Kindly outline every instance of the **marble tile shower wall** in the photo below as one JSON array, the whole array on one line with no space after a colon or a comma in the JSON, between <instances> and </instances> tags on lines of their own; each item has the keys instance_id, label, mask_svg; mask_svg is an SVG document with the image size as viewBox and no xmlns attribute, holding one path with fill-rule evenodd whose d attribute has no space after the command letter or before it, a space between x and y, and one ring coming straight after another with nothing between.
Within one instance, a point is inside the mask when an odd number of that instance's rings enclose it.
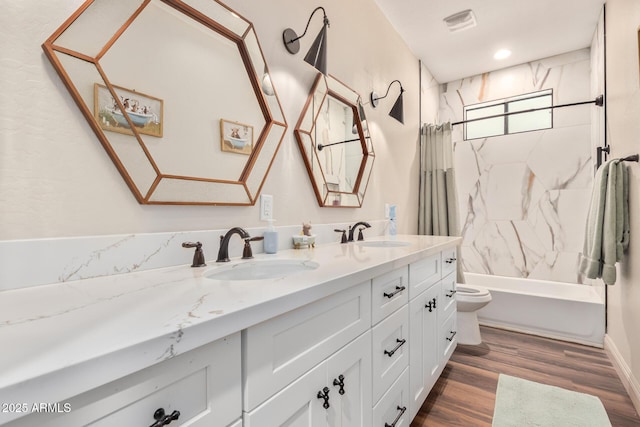
<instances>
[{"instance_id":1,"label":"marble tile shower wall","mask_svg":"<svg viewBox=\"0 0 640 427\"><path fill-rule=\"evenodd\" d=\"M581 283L578 266L592 186L591 109L599 107L587 105L554 110L553 129L464 141L462 125L455 126L453 134L457 183L463 241L462 248L462 265L466 272L577 283ZM554 105L591 99L590 49L578 51L456 81L443 85L440 102L440 122L462 120L463 106L553 88Z\"/></svg>"}]
</instances>

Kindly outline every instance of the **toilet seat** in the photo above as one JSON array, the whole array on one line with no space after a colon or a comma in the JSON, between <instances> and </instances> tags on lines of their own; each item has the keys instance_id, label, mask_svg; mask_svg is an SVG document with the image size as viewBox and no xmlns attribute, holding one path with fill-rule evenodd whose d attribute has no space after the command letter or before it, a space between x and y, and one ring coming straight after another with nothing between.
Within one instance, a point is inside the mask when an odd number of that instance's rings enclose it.
<instances>
[{"instance_id":1,"label":"toilet seat","mask_svg":"<svg viewBox=\"0 0 640 427\"><path fill-rule=\"evenodd\" d=\"M478 287L466 284L459 284L455 287L459 297L478 298L489 296L490 292L486 288Z\"/></svg>"}]
</instances>

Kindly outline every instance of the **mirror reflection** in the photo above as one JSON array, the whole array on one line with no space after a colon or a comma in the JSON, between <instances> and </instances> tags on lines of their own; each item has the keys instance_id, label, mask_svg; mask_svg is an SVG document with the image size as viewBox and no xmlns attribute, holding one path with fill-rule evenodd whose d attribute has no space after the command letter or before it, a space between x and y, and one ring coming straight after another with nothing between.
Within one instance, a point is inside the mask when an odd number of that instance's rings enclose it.
<instances>
[{"instance_id":1,"label":"mirror reflection","mask_svg":"<svg viewBox=\"0 0 640 427\"><path fill-rule=\"evenodd\" d=\"M95 0L85 3L43 46L48 56L136 197L142 203L177 204L254 204L287 126L258 41L251 23L217 2L197 0L132 1Z\"/></svg>"},{"instance_id":2,"label":"mirror reflection","mask_svg":"<svg viewBox=\"0 0 640 427\"><path fill-rule=\"evenodd\" d=\"M297 141L301 150L320 206L343 207L361 207L374 158L374 153L359 95L332 76L326 77L320 73L316 79L295 131Z\"/></svg>"}]
</instances>

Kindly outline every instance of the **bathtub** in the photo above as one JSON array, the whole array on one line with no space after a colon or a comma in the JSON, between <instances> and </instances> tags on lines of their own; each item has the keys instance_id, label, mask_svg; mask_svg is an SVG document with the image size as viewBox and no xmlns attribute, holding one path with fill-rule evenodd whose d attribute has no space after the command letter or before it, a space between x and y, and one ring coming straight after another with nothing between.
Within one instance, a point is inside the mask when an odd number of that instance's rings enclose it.
<instances>
[{"instance_id":1,"label":"bathtub","mask_svg":"<svg viewBox=\"0 0 640 427\"><path fill-rule=\"evenodd\" d=\"M496 276L470 273L465 273L466 283L488 288L492 296L492 301L478 312L479 323L483 325L548 337L602 348L605 334L605 305L603 300L593 287L586 285L571 284L539 280Z\"/></svg>"}]
</instances>

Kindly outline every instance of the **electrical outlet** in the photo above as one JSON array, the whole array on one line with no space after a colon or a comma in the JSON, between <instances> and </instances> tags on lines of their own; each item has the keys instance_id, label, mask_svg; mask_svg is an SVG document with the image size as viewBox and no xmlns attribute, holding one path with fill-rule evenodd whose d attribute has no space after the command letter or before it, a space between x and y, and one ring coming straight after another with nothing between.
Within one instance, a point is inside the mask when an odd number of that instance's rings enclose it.
<instances>
[{"instance_id":1,"label":"electrical outlet","mask_svg":"<svg viewBox=\"0 0 640 427\"><path fill-rule=\"evenodd\" d=\"M264 221L273 219L273 195L262 194L260 197L260 220Z\"/></svg>"}]
</instances>

